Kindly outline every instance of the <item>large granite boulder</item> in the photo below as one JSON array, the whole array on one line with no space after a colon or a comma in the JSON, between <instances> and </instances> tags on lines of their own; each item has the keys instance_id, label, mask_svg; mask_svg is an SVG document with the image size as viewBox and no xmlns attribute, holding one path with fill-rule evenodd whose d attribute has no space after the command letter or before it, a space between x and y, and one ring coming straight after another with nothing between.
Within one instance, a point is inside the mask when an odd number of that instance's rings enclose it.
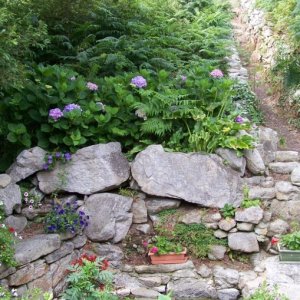
<instances>
[{"instance_id":1,"label":"large granite boulder","mask_svg":"<svg viewBox=\"0 0 300 300\"><path fill-rule=\"evenodd\" d=\"M21 201L22 203L21 195L21 191L18 185L13 183L9 183L5 188L0 188L0 201L2 204L6 215L11 215L15 209L18 212L22 211L21 210Z\"/></svg>"},{"instance_id":2,"label":"large granite boulder","mask_svg":"<svg viewBox=\"0 0 300 300\"><path fill-rule=\"evenodd\" d=\"M9 174L12 179L13 182L17 182L28 177L32 175L38 171L42 170L45 162L44 160L46 153L47 152L39 147L35 147L30 149L22 151L17 157L15 163L13 163L7 171L6 173Z\"/></svg>"},{"instance_id":3,"label":"large granite boulder","mask_svg":"<svg viewBox=\"0 0 300 300\"><path fill-rule=\"evenodd\" d=\"M133 200L132 198L127 197L115 194L106 193L96 194L90 196L85 202L84 206L79 209L85 212L89 217L89 224L85 230L86 235L93 241L106 241L110 240L114 243L117 243L124 239L132 223L133 216L130 212Z\"/></svg>"},{"instance_id":4,"label":"large granite boulder","mask_svg":"<svg viewBox=\"0 0 300 300\"><path fill-rule=\"evenodd\" d=\"M188 202L199 204L208 207L223 207L226 203L230 203L238 207L242 200L242 192L241 194L242 183L239 174L223 164L221 159L215 155L205 155L198 153L193 153L189 154L183 153L166 153L161 145L154 145L148 147L143 151L139 153L132 164L132 176L144 192L151 195L172 198L182 199Z\"/></svg>"},{"instance_id":5,"label":"large granite boulder","mask_svg":"<svg viewBox=\"0 0 300 300\"><path fill-rule=\"evenodd\" d=\"M68 163L64 164L58 164L51 172L47 171L39 172L37 176L39 183L39 187L42 192L48 194L58 190L88 195L97 192L111 190L119 186L129 178L130 170L129 163L121 151L121 144L114 142L113 143L103 144L99 144L83 148L79 150L72 156L72 160ZM61 179L63 173L64 178L63 183Z\"/></svg>"}]
</instances>

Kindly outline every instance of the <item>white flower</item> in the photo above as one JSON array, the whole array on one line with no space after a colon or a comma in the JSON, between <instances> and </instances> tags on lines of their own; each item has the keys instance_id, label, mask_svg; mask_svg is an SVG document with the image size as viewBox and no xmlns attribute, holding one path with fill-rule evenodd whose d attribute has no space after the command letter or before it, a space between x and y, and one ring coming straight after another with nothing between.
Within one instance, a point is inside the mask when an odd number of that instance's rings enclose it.
<instances>
[{"instance_id":1,"label":"white flower","mask_svg":"<svg viewBox=\"0 0 300 300\"><path fill-rule=\"evenodd\" d=\"M31 198L29 202L32 204L34 203L34 200L32 199Z\"/></svg>"},{"instance_id":2,"label":"white flower","mask_svg":"<svg viewBox=\"0 0 300 300\"><path fill-rule=\"evenodd\" d=\"M22 240L23 239L22 236L18 236L20 237L18 238Z\"/></svg>"},{"instance_id":3,"label":"white flower","mask_svg":"<svg viewBox=\"0 0 300 300\"><path fill-rule=\"evenodd\" d=\"M29 193L28 192L24 192L24 196L27 197L29 196Z\"/></svg>"},{"instance_id":4,"label":"white flower","mask_svg":"<svg viewBox=\"0 0 300 300\"><path fill-rule=\"evenodd\" d=\"M3 228L6 228L6 225L5 224L1 224L2 229Z\"/></svg>"},{"instance_id":5,"label":"white flower","mask_svg":"<svg viewBox=\"0 0 300 300\"><path fill-rule=\"evenodd\" d=\"M2 206L4 204L2 200L0 200L0 206Z\"/></svg>"},{"instance_id":6,"label":"white flower","mask_svg":"<svg viewBox=\"0 0 300 300\"><path fill-rule=\"evenodd\" d=\"M31 206L30 204L28 208L30 209L28 210L30 210L34 209L33 208L32 204Z\"/></svg>"}]
</instances>

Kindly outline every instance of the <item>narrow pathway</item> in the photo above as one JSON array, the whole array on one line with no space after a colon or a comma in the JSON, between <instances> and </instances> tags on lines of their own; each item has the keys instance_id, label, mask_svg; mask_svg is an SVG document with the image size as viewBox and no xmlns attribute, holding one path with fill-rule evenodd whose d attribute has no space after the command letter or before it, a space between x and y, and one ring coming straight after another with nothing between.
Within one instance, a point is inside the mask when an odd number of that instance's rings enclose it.
<instances>
[{"instance_id":1,"label":"narrow pathway","mask_svg":"<svg viewBox=\"0 0 300 300\"><path fill-rule=\"evenodd\" d=\"M281 148L296 151L300 151L300 130L293 128L288 122L290 114L278 105L280 95L272 90L271 85L264 80L262 72L262 67L259 62L255 62L250 59L251 55L251 46L247 37L245 39L245 25L240 20L238 16L238 9L236 5L237 1L236 0L232 0L232 4L234 9L235 17L232 22L234 33L234 37L241 53L241 57L243 65L248 71L251 85L253 90L259 99L261 104L260 107L264 115L264 125L277 131L281 142Z\"/></svg>"}]
</instances>

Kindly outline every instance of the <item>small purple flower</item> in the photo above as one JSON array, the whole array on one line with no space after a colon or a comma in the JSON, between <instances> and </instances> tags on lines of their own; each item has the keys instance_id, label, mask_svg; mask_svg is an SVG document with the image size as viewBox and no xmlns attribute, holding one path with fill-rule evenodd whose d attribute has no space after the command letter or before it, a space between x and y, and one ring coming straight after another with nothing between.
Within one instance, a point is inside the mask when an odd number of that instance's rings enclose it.
<instances>
[{"instance_id":1,"label":"small purple flower","mask_svg":"<svg viewBox=\"0 0 300 300\"><path fill-rule=\"evenodd\" d=\"M183 82L185 82L187 80L187 76L183 75L180 76L180 77Z\"/></svg>"},{"instance_id":2,"label":"small purple flower","mask_svg":"<svg viewBox=\"0 0 300 300\"><path fill-rule=\"evenodd\" d=\"M62 208L59 212L60 215L64 214L65 212L64 208L63 210Z\"/></svg>"},{"instance_id":3,"label":"small purple flower","mask_svg":"<svg viewBox=\"0 0 300 300\"><path fill-rule=\"evenodd\" d=\"M49 166L46 162L44 165L43 163L43 168L44 170L48 170L49 168Z\"/></svg>"},{"instance_id":4,"label":"small purple flower","mask_svg":"<svg viewBox=\"0 0 300 300\"><path fill-rule=\"evenodd\" d=\"M72 103L67 105L66 105L63 110L63 113L67 113L72 111L74 110L78 110L82 112L82 110L80 106L76 104Z\"/></svg>"},{"instance_id":5,"label":"small purple flower","mask_svg":"<svg viewBox=\"0 0 300 300\"><path fill-rule=\"evenodd\" d=\"M67 160L65 161L70 161L72 157L73 156L69 153L65 153L64 156L64 158Z\"/></svg>"},{"instance_id":6,"label":"small purple flower","mask_svg":"<svg viewBox=\"0 0 300 300\"><path fill-rule=\"evenodd\" d=\"M55 122L62 117L63 117L63 112L58 108L53 108L55 109L50 109L49 112L49 117L53 119Z\"/></svg>"},{"instance_id":7,"label":"small purple flower","mask_svg":"<svg viewBox=\"0 0 300 300\"><path fill-rule=\"evenodd\" d=\"M210 75L214 78L220 78L224 77L224 75L222 71L218 69L213 70L211 73L210 71Z\"/></svg>"},{"instance_id":8,"label":"small purple flower","mask_svg":"<svg viewBox=\"0 0 300 300\"><path fill-rule=\"evenodd\" d=\"M56 158L60 158L61 157L61 153L60 152L56 152L55 156Z\"/></svg>"},{"instance_id":9,"label":"small purple flower","mask_svg":"<svg viewBox=\"0 0 300 300\"><path fill-rule=\"evenodd\" d=\"M147 86L147 82L146 79L142 76L137 76L133 78L132 77L131 84L137 88L143 88Z\"/></svg>"},{"instance_id":10,"label":"small purple flower","mask_svg":"<svg viewBox=\"0 0 300 300\"><path fill-rule=\"evenodd\" d=\"M241 124L244 122L243 118L241 116L237 116L235 119L235 122Z\"/></svg>"},{"instance_id":11,"label":"small purple flower","mask_svg":"<svg viewBox=\"0 0 300 300\"><path fill-rule=\"evenodd\" d=\"M89 81L86 85L89 90L93 91L97 91L99 87L98 86L97 84L90 82Z\"/></svg>"}]
</instances>

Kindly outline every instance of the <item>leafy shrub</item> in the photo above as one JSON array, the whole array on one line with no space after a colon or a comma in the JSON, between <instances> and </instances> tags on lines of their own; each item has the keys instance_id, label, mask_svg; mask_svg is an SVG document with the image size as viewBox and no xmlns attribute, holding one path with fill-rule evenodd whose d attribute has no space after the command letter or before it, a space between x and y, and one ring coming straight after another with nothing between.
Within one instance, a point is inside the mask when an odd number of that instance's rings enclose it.
<instances>
[{"instance_id":1,"label":"leafy shrub","mask_svg":"<svg viewBox=\"0 0 300 300\"><path fill-rule=\"evenodd\" d=\"M218 239L214 235L214 231L205 227L205 225L201 224L193 224L189 225L181 224L176 224L173 234L174 236L174 240L187 247L188 251L198 258L202 258L206 257L210 249L210 246L215 245L227 245L227 241Z\"/></svg>"},{"instance_id":2,"label":"leafy shrub","mask_svg":"<svg viewBox=\"0 0 300 300\"><path fill-rule=\"evenodd\" d=\"M74 261L68 269L70 273L67 278L68 286L63 295L63 298L67 300L80 299L116 300L119 298L111 294L110 291L111 286L113 277L111 272L107 271L108 263L107 261L98 257L91 255L83 254L78 260Z\"/></svg>"},{"instance_id":3,"label":"leafy shrub","mask_svg":"<svg viewBox=\"0 0 300 300\"><path fill-rule=\"evenodd\" d=\"M83 229L88 225L88 221L89 217L82 211L77 211L78 206L76 201L73 203L68 202L64 204L57 203L59 202L54 203L52 211L47 214L45 218L45 231L48 233L64 233L69 232L74 233L79 231Z\"/></svg>"},{"instance_id":4,"label":"leafy shrub","mask_svg":"<svg viewBox=\"0 0 300 300\"><path fill-rule=\"evenodd\" d=\"M292 233L284 235L280 238L280 240L281 244L285 247L290 250L300 250L300 231L297 231Z\"/></svg>"},{"instance_id":5,"label":"leafy shrub","mask_svg":"<svg viewBox=\"0 0 300 300\"><path fill-rule=\"evenodd\" d=\"M221 213L224 218L233 218L235 215L236 208L231 204L227 204L229 203L225 204L223 208L219 210L221 211Z\"/></svg>"},{"instance_id":6,"label":"leafy shrub","mask_svg":"<svg viewBox=\"0 0 300 300\"><path fill-rule=\"evenodd\" d=\"M277 287L268 287L265 281L254 293L252 296L246 298L245 300L275 300L279 299L284 300L289 300L287 297L279 292Z\"/></svg>"},{"instance_id":7,"label":"leafy shrub","mask_svg":"<svg viewBox=\"0 0 300 300\"><path fill-rule=\"evenodd\" d=\"M4 287L2 286L0 286L0 298L3 300L11 300L16 299L16 297L21 300L52 300L53 298L53 294L48 292L44 293L39 289L37 288L30 290L26 291L20 298L18 295L18 293L16 289L11 289L10 291Z\"/></svg>"}]
</instances>

